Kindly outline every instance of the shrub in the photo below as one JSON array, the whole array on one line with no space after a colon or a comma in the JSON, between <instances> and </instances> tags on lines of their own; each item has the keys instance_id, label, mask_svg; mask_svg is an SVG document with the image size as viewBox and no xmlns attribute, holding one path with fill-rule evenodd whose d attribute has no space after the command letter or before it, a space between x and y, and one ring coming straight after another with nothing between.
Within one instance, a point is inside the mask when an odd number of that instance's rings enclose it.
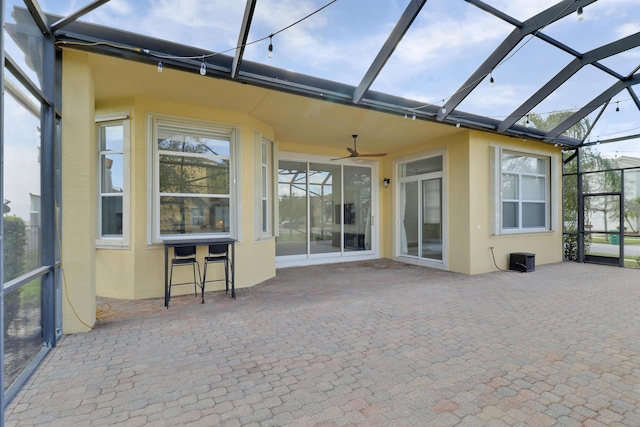
<instances>
[{"instance_id":1,"label":"shrub","mask_svg":"<svg viewBox=\"0 0 640 427\"><path fill-rule=\"evenodd\" d=\"M12 215L4 215L4 273L3 284L18 277L24 273L25 266L26 246L26 229L24 221L19 217ZM17 315L19 309L21 288L5 295L4 304L4 335L6 338L7 330Z\"/></svg>"}]
</instances>

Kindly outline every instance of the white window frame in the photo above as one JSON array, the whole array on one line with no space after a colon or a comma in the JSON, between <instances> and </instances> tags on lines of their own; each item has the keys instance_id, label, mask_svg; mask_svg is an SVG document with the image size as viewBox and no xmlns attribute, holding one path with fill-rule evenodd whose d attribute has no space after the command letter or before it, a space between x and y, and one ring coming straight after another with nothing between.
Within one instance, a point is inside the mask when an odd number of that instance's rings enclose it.
<instances>
[{"instance_id":1,"label":"white window frame","mask_svg":"<svg viewBox=\"0 0 640 427\"><path fill-rule=\"evenodd\" d=\"M240 161L241 147L241 128L235 125L154 113L149 113L147 119L147 244L152 245L161 243L168 239L187 238L191 240L205 240L214 237L230 237L237 240L241 240L241 226L238 219L242 217L239 189L241 187L240 178L241 165ZM229 193L229 231L224 233L209 233L171 234L160 235L160 211L159 174L159 152L157 142L158 127L163 125L178 128L183 128L187 132L222 133L228 135L230 143L229 180L230 184Z\"/></svg>"},{"instance_id":2,"label":"white window frame","mask_svg":"<svg viewBox=\"0 0 640 427\"><path fill-rule=\"evenodd\" d=\"M558 156L550 153L507 146L490 145L490 172L491 181L490 185L491 197L491 222L490 226L491 234L495 236L504 235L541 233L553 232L556 228L557 215L556 213L558 188L557 169ZM502 158L504 153L546 160L545 177L545 225L541 227L522 227L522 213L520 208L518 228L503 228L503 202L502 187L503 183ZM527 200L523 200L520 191L518 201L519 207ZM519 176L528 175L543 176L538 174L522 174Z\"/></svg>"},{"instance_id":3,"label":"white window frame","mask_svg":"<svg viewBox=\"0 0 640 427\"><path fill-rule=\"evenodd\" d=\"M277 148L277 144L273 141L265 137L260 132L254 131L254 220L254 236L256 241L263 240L267 240L275 238L278 232L278 227L276 226L277 212L277 203L275 203L275 194L277 194L277 170L276 166L278 163Z\"/></svg>"},{"instance_id":4,"label":"white window frame","mask_svg":"<svg viewBox=\"0 0 640 427\"><path fill-rule=\"evenodd\" d=\"M130 245L130 121L128 112L121 112L112 114L98 115L95 118L96 127L97 169L97 232L96 247L110 249L128 249ZM102 176L101 159L108 154L123 154L123 190L121 194L123 211L122 220L122 236L103 235L102 230L102 184L104 177ZM122 151L101 151L100 148L101 127L110 125L122 125L123 129L123 142Z\"/></svg>"}]
</instances>

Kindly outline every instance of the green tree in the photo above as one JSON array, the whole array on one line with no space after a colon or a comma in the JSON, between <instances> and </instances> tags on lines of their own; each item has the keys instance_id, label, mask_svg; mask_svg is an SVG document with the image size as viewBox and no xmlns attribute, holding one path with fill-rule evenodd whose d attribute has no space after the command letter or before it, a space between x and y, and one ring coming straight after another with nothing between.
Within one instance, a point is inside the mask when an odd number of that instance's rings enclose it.
<instances>
[{"instance_id":1,"label":"green tree","mask_svg":"<svg viewBox=\"0 0 640 427\"><path fill-rule=\"evenodd\" d=\"M582 171L604 171L599 173L584 175L582 193L609 192L620 191L621 185L620 174L610 170L618 167L616 160L602 156L600 153L588 147L580 148L580 165ZM578 179L574 176L565 176L563 183L563 213L564 231L568 233L577 233L578 205ZM570 110L553 112L545 116L535 113L531 113L519 121L519 125L529 125L541 130L548 131L553 129L575 113ZM615 198L611 196L604 196L596 198L585 198L585 212L600 212L604 219L605 231L608 231L608 219L614 218L616 210ZM589 119L585 117L566 131L563 135L584 141L591 126ZM564 240L564 249L565 259L577 260L577 234L566 234ZM576 160L568 160L575 151L569 150L564 153L564 174L578 173L578 164ZM585 236L585 246L590 244L590 235Z\"/></svg>"},{"instance_id":2,"label":"green tree","mask_svg":"<svg viewBox=\"0 0 640 427\"><path fill-rule=\"evenodd\" d=\"M640 216L640 197L637 197L630 200L625 200L625 219L629 228L632 233L638 233L638 229L634 228L632 220L634 220L637 225L637 221Z\"/></svg>"}]
</instances>

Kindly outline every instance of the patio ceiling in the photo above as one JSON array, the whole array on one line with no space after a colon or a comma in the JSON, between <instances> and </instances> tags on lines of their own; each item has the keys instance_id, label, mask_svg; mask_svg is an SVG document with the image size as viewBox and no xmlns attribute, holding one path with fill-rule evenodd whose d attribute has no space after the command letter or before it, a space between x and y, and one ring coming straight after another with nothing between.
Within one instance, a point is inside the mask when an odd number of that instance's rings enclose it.
<instances>
[{"instance_id":1,"label":"patio ceiling","mask_svg":"<svg viewBox=\"0 0 640 427\"><path fill-rule=\"evenodd\" d=\"M634 86L640 81L640 27L637 23L640 7L635 0L508 1L504 0L308 0L296 1L250 0L243 2L182 0L177 2L146 0L134 3L110 0L68 2L25 0L25 5L43 31L53 33L58 41L68 46L157 66L160 61L164 68L186 71L197 78L204 63L207 77L248 84L308 98L305 102L325 101L410 119L414 114L419 121L450 125L451 129L440 134L455 132L457 126L572 146L623 139L637 145L640 103ZM537 129L529 115L546 119L563 110L563 119ZM13 17L4 17L8 24L20 20L20 10L8 8ZM586 119L588 124L581 134L572 133L572 126Z\"/></svg>"}]
</instances>

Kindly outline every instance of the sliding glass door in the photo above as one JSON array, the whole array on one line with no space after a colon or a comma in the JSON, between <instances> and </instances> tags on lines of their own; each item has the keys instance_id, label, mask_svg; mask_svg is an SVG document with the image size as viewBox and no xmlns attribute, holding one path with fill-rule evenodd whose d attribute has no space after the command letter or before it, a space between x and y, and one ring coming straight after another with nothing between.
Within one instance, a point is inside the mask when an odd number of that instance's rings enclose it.
<instances>
[{"instance_id":1,"label":"sliding glass door","mask_svg":"<svg viewBox=\"0 0 640 427\"><path fill-rule=\"evenodd\" d=\"M372 250L372 167L348 165L330 162L312 162L289 160L280 160L279 165L278 201L279 205L279 234L276 241L276 254L279 259L302 259L339 258L351 253L362 253Z\"/></svg>"}]
</instances>

